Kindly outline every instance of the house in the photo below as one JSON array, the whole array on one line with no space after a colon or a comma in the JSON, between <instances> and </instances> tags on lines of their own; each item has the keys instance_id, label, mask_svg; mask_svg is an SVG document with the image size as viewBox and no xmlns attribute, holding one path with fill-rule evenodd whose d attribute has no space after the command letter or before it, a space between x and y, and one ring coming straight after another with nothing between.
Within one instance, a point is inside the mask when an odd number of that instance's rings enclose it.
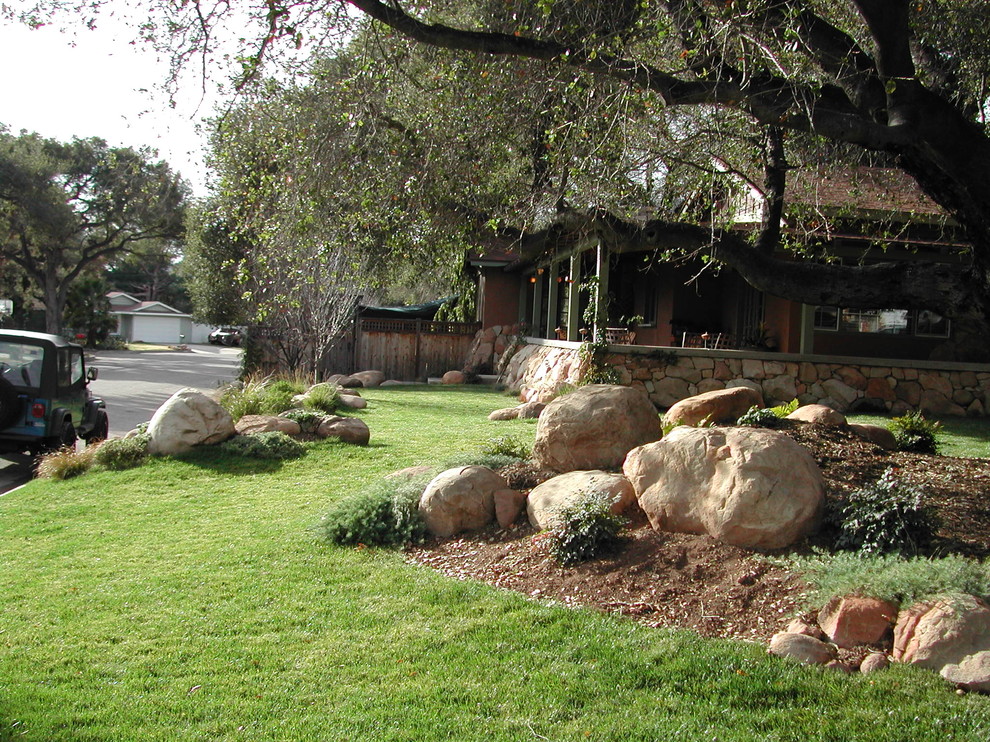
<instances>
[{"instance_id":1,"label":"house","mask_svg":"<svg viewBox=\"0 0 990 742\"><path fill-rule=\"evenodd\" d=\"M921 360L935 356L952 337L952 322L934 312L883 307L868 309L805 305L753 289L731 269L714 270L702 263L680 264L666 259L660 250L626 245L610 223L590 221L579 233L559 235L551 246L526 258L499 251L470 259L479 273L479 317L485 327L508 324L510 319L527 323L532 337L577 341L591 338L596 326L613 342L655 346L677 346L778 351L783 353ZM836 171L800 170L789 176L788 197L783 233L789 238L847 261L931 260L948 263L959 262L962 247L944 213L902 172L888 169L854 168ZM730 211L736 230L756 230L762 218L763 198L755 189L747 187L721 206Z\"/></svg>"},{"instance_id":2,"label":"house","mask_svg":"<svg viewBox=\"0 0 990 742\"><path fill-rule=\"evenodd\" d=\"M111 313L117 317L118 323L117 333L127 342L140 342L171 345L183 343L204 343L211 327L193 322L191 316L159 301L144 301L124 292L114 291L107 294L111 307Z\"/></svg>"}]
</instances>

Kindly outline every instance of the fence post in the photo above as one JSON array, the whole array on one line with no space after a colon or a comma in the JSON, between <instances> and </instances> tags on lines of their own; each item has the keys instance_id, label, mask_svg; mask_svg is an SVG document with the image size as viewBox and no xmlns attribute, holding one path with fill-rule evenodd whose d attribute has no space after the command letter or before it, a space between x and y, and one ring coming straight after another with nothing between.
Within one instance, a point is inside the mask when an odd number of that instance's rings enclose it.
<instances>
[{"instance_id":1,"label":"fence post","mask_svg":"<svg viewBox=\"0 0 990 742\"><path fill-rule=\"evenodd\" d=\"M421 348L422 326L422 319L417 317L415 328L416 335L415 344L415 381L429 381L421 376Z\"/></svg>"}]
</instances>

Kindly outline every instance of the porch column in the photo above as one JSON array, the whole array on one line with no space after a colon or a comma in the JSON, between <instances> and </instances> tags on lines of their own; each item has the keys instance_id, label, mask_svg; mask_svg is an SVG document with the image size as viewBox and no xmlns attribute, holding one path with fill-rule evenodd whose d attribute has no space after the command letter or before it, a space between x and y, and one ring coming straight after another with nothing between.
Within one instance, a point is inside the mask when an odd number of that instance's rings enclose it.
<instances>
[{"instance_id":1,"label":"porch column","mask_svg":"<svg viewBox=\"0 0 990 742\"><path fill-rule=\"evenodd\" d=\"M528 323L527 310L527 304L529 295L528 276L522 275L519 279L520 283L517 319L519 323Z\"/></svg>"},{"instance_id":2,"label":"porch column","mask_svg":"<svg viewBox=\"0 0 990 742\"><path fill-rule=\"evenodd\" d=\"M581 322L580 311L581 262L581 253L576 253L570 257L570 276L567 312L567 341L580 341L578 329Z\"/></svg>"},{"instance_id":3,"label":"porch column","mask_svg":"<svg viewBox=\"0 0 990 742\"><path fill-rule=\"evenodd\" d=\"M546 316L546 335L550 338L556 338L555 328L557 327L558 321L557 309L559 298L559 262L551 262L547 269L548 279L549 283L548 290L548 304Z\"/></svg>"},{"instance_id":4,"label":"porch column","mask_svg":"<svg viewBox=\"0 0 990 742\"><path fill-rule=\"evenodd\" d=\"M542 277L536 272L533 276L535 283L533 283L533 303L531 320L532 330L535 336L545 337L545 333L541 332L541 325L543 289L543 284Z\"/></svg>"},{"instance_id":5,"label":"porch column","mask_svg":"<svg viewBox=\"0 0 990 742\"><path fill-rule=\"evenodd\" d=\"M609 291L609 260L607 247L599 240L596 250L596 273L598 281L598 288L595 298L596 302L594 331L594 339L598 340L605 336L605 328L608 321L607 310Z\"/></svg>"},{"instance_id":6,"label":"porch column","mask_svg":"<svg viewBox=\"0 0 990 742\"><path fill-rule=\"evenodd\" d=\"M799 353L804 354L810 354L814 352L814 324L815 306L806 304L801 304L801 323L800 332Z\"/></svg>"}]
</instances>

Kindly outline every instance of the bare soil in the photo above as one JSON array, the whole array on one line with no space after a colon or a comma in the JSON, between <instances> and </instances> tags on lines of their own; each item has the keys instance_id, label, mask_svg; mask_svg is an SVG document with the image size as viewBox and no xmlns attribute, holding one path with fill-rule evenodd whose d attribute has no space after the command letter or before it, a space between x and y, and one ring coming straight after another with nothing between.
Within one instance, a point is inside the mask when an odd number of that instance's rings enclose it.
<instances>
[{"instance_id":1,"label":"bare soil","mask_svg":"<svg viewBox=\"0 0 990 742\"><path fill-rule=\"evenodd\" d=\"M803 583L798 575L768 563L761 554L720 543L709 537L655 532L640 512L634 516L622 548L610 556L564 568L552 557L546 536L523 523L509 530L492 529L453 539L434 541L409 550L408 558L456 578L478 580L534 597L628 615L650 626L688 628L706 637L723 637L763 641L782 629L793 616L801 614ZM839 503L849 492L877 480L886 468L895 467L904 479L925 489L925 501L942 522L929 551L933 554L957 553L983 559L990 554L990 460L954 458L886 451L844 430L784 421L782 430L810 450L823 472L829 504ZM504 473L515 488L529 489L553 474L522 465ZM782 553L808 551L813 546L830 547L835 534L826 527L810 541Z\"/></svg>"}]
</instances>

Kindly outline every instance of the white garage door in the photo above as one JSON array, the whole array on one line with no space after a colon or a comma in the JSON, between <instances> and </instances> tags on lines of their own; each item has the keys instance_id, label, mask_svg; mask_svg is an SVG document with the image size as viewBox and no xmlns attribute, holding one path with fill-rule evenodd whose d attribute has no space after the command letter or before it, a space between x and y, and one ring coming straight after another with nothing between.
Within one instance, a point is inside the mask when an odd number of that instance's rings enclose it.
<instances>
[{"instance_id":1,"label":"white garage door","mask_svg":"<svg viewBox=\"0 0 990 742\"><path fill-rule=\"evenodd\" d=\"M181 317L156 317L134 316L133 332L132 336L134 341L163 344L178 344L181 330Z\"/></svg>"}]
</instances>

